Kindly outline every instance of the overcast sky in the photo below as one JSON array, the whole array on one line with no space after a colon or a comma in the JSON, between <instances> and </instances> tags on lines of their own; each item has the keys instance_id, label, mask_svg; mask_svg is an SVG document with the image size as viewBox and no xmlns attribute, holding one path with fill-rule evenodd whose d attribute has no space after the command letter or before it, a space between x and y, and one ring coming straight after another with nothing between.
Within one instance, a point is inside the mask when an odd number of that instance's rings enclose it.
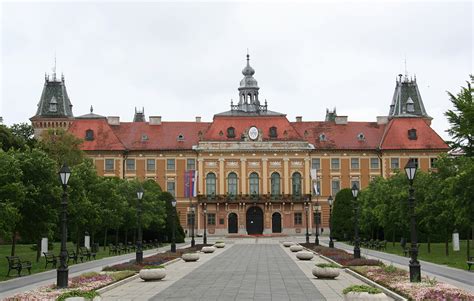
<instances>
[{"instance_id":1,"label":"overcast sky","mask_svg":"<svg viewBox=\"0 0 474 301\"><path fill-rule=\"evenodd\" d=\"M164 121L190 121L201 115L204 121L211 121L213 114L228 110L231 99L238 100L238 87L248 47L259 86L261 102L267 98L270 110L286 113L291 121L301 114L304 120L324 120L326 108L336 107L338 115L348 115L350 121L376 121L376 116L387 115L393 94L397 74L405 72L404 60L406 56L408 75L416 74L422 98L429 115L434 118L432 126L442 137L447 138L448 122L442 114L452 106L445 91L457 93L473 71L473 2L376 2L265 3L235 2L220 3L154 2L86 2L68 3L8 2L2 4L1 35L1 99L0 114L7 125L24 122L34 115L44 83L44 72L51 72L56 52L58 74L64 72L68 93L72 102L74 116L86 114L92 104L95 113L106 116L119 115L122 121L132 121L135 107L144 107L146 116L161 115Z\"/></svg>"}]
</instances>

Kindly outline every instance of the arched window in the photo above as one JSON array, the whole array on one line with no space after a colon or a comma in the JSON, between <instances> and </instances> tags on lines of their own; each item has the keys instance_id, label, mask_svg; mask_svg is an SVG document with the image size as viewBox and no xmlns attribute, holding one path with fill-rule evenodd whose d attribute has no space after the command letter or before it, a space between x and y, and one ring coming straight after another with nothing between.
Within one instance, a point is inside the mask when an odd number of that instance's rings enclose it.
<instances>
[{"instance_id":1,"label":"arched window","mask_svg":"<svg viewBox=\"0 0 474 301\"><path fill-rule=\"evenodd\" d=\"M85 136L85 140L90 141L94 140L94 134L93 130L89 129L87 130L86 131Z\"/></svg>"},{"instance_id":2,"label":"arched window","mask_svg":"<svg viewBox=\"0 0 474 301\"><path fill-rule=\"evenodd\" d=\"M227 137L230 138L235 138L235 129L234 127L230 127L228 128L227 129Z\"/></svg>"},{"instance_id":3,"label":"arched window","mask_svg":"<svg viewBox=\"0 0 474 301\"><path fill-rule=\"evenodd\" d=\"M227 181L228 182L227 189L229 195L233 196L237 195L237 174L233 172L229 173Z\"/></svg>"},{"instance_id":4,"label":"arched window","mask_svg":"<svg viewBox=\"0 0 474 301\"><path fill-rule=\"evenodd\" d=\"M280 195L280 176L277 172L273 172L271 176L271 194L272 196L276 196Z\"/></svg>"},{"instance_id":5,"label":"arched window","mask_svg":"<svg viewBox=\"0 0 474 301\"><path fill-rule=\"evenodd\" d=\"M292 177L292 187L293 195L296 196L301 196L301 174L297 172L295 172Z\"/></svg>"},{"instance_id":6,"label":"arched window","mask_svg":"<svg viewBox=\"0 0 474 301\"><path fill-rule=\"evenodd\" d=\"M249 179L249 193L254 195L258 195L259 193L259 177L257 173L254 172L250 174Z\"/></svg>"},{"instance_id":7,"label":"arched window","mask_svg":"<svg viewBox=\"0 0 474 301\"><path fill-rule=\"evenodd\" d=\"M215 195L216 193L216 175L213 173L208 173L206 177L206 192L208 196Z\"/></svg>"}]
</instances>

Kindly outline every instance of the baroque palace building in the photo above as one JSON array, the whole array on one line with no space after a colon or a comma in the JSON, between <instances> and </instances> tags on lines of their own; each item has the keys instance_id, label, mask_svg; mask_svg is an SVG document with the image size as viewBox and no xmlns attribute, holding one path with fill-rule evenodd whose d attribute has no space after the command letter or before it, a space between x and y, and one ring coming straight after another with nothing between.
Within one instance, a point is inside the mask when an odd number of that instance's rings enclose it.
<instances>
[{"instance_id":1,"label":"baroque palace building","mask_svg":"<svg viewBox=\"0 0 474 301\"><path fill-rule=\"evenodd\" d=\"M305 233L306 223L313 234L317 226L329 233L329 208L327 200L341 189L357 185L363 190L375 176L389 177L411 160L416 162L421 170L429 171L439 154L448 151L448 146L430 126L431 120L425 109L415 80L399 74L388 115L369 122L349 122L347 116L338 116L335 111L326 111L325 121L304 121L299 117L290 122L284 114L269 110L267 100L262 104L259 97L259 88L247 54L247 64L242 71L244 77L240 82L238 103L231 103L230 110L214 115L212 122L202 122L200 116L194 121L163 121L161 116L150 116L147 121L143 110L135 109L134 122L123 122L116 116L105 117L93 113L92 106L89 114L74 118L63 75L59 80L55 74L45 77L45 83L36 114L31 119L37 137L47 128L63 128L83 140L82 148L93 160L99 175L110 177L153 179L164 189L175 196L181 224L184 229L190 230L192 219L191 208L195 208L197 233L203 233L205 223L209 234L238 234Z\"/></svg>"}]
</instances>

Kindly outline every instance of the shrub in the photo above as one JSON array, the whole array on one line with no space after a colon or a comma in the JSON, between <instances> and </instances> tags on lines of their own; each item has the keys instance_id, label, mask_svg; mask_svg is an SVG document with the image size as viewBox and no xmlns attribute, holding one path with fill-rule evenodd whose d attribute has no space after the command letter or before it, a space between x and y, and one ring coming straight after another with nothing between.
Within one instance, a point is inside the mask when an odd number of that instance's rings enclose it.
<instances>
[{"instance_id":1,"label":"shrub","mask_svg":"<svg viewBox=\"0 0 474 301\"><path fill-rule=\"evenodd\" d=\"M332 228L331 230L333 238L337 238L339 240L346 240L352 237L354 231L353 216L353 198L352 193L350 189L346 188L341 190L336 194L332 214Z\"/></svg>"},{"instance_id":2,"label":"shrub","mask_svg":"<svg viewBox=\"0 0 474 301\"><path fill-rule=\"evenodd\" d=\"M346 266L378 266L382 265L382 262L378 260L370 259L360 258L358 259L353 259L340 263Z\"/></svg>"},{"instance_id":3,"label":"shrub","mask_svg":"<svg viewBox=\"0 0 474 301\"><path fill-rule=\"evenodd\" d=\"M366 292L370 294L378 294L383 292L380 289L364 285L353 285L349 287L348 287L343 290L343 294L347 294L350 292Z\"/></svg>"},{"instance_id":4,"label":"shrub","mask_svg":"<svg viewBox=\"0 0 474 301\"><path fill-rule=\"evenodd\" d=\"M85 291L77 290L73 290L68 292L67 292L60 295L56 300L59 301L63 301L70 297L82 297L86 299L87 300L91 300L100 295L95 291Z\"/></svg>"},{"instance_id":5,"label":"shrub","mask_svg":"<svg viewBox=\"0 0 474 301\"><path fill-rule=\"evenodd\" d=\"M339 266L333 263L322 263L320 264L316 264L317 267L324 268L340 268Z\"/></svg>"},{"instance_id":6,"label":"shrub","mask_svg":"<svg viewBox=\"0 0 474 301\"><path fill-rule=\"evenodd\" d=\"M146 265L148 266L143 266L142 269L163 269L166 267L163 265L157 265L159 266L153 265Z\"/></svg>"},{"instance_id":7,"label":"shrub","mask_svg":"<svg viewBox=\"0 0 474 301\"><path fill-rule=\"evenodd\" d=\"M384 266L382 267L383 271L387 273L392 274L397 272L397 268L393 266L393 264L388 265L390 266Z\"/></svg>"},{"instance_id":8,"label":"shrub","mask_svg":"<svg viewBox=\"0 0 474 301\"><path fill-rule=\"evenodd\" d=\"M129 277L136 274L135 273L134 271L118 271L110 274L110 275L114 281L114 282L122 280Z\"/></svg>"}]
</instances>

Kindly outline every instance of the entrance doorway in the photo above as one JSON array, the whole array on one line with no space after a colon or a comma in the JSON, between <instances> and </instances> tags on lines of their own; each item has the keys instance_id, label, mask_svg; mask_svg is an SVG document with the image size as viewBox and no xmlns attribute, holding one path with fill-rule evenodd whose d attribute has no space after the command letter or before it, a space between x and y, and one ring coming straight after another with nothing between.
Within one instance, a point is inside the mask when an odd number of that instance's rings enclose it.
<instances>
[{"instance_id":1,"label":"entrance doorway","mask_svg":"<svg viewBox=\"0 0 474 301\"><path fill-rule=\"evenodd\" d=\"M250 207L247 211L246 220L246 225L247 231L249 235L256 234L262 234L263 232L263 212L261 208L257 206L252 206L254 207Z\"/></svg>"},{"instance_id":2,"label":"entrance doorway","mask_svg":"<svg viewBox=\"0 0 474 301\"><path fill-rule=\"evenodd\" d=\"M280 233L282 232L281 221L281 214L277 212L274 212L272 216L272 233Z\"/></svg>"},{"instance_id":3,"label":"entrance doorway","mask_svg":"<svg viewBox=\"0 0 474 301\"><path fill-rule=\"evenodd\" d=\"M228 233L238 233L238 217L236 213L230 213L228 217Z\"/></svg>"}]
</instances>

